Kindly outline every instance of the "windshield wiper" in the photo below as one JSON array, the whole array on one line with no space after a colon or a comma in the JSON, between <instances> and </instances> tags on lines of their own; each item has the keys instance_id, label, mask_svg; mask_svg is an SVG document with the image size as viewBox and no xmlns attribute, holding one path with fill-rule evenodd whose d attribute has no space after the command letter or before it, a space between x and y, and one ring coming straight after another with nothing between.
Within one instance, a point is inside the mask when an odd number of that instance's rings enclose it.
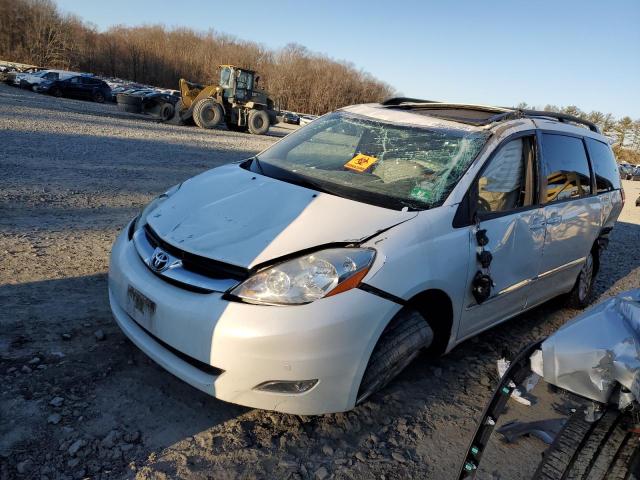
<instances>
[{"instance_id":1,"label":"windshield wiper","mask_svg":"<svg viewBox=\"0 0 640 480\"><path fill-rule=\"evenodd\" d=\"M278 177L282 180L293 184L325 193L340 196L344 196L333 190L329 189L323 184L314 181L302 175L295 174L293 175L288 175L284 178L282 177Z\"/></svg>"}]
</instances>

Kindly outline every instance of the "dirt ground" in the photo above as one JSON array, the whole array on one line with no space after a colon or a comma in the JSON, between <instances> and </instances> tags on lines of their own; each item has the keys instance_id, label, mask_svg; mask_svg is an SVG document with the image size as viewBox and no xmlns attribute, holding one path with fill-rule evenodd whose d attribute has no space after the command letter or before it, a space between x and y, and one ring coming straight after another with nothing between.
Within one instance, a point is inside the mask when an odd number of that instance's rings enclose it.
<instances>
[{"instance_id":1,"label":"dirt ground","mask_svg":"<svg viewBox=\"0 0 640 480\"><path fill-rule=\"evenodd\" d=\"M468 341L440 360L418 359L390 386L350 413L305 417L254 410L218 401L188 386L153 363L123 336L112 319L108 305L106 276L109 251L116 234L145 203L171 185L217 165L244 158L268 146L287 131L279 128L272 136L258 137L240 133L165 125L144 118L119 113L114 106L47 97L0 85L0 470L0 478L58 479L85 478L217 478L405 479L410 478L453 479L477 419L497 382L495 363L505 348L514 353L530 342L552 332L577 313L556 300ZM628 200L604 258L596 286L599 299L640 285L640 208L635 208L640 182L624 182ZM517 478L517 458L509 457L495 465L496 478Z\"/></svg>"}]
</instances>

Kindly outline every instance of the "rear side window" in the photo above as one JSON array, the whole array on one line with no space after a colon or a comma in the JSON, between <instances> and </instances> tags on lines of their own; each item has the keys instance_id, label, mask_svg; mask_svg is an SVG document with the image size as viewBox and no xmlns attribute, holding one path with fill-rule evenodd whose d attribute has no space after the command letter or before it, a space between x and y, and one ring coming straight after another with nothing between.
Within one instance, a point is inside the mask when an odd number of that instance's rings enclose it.
<instances>
[{"instance_id":1,"label":"rear side window","mask_svg":"<svg viewBox=\"0 0 640 480\"><path fill-rule=\"evenodd\" d=\"M595 174L597 193L601 193L621 188L620 176L617 164L614 157L613 153L608 145L602 142L589 138L585 138L587 146Z\"/></svg>"},{"instance_id":2,"label":"rear side window","mask_svg":"<svg viewBox=\"0 0 640 480\"><path fill-rule=\"evenodd\" d=\"M586 153L582 139L558 134L543 134L542 145L544 176L546 180L546 188L543 193L542 200L547 203L560 200L582 197L591 194L591 175Z\"/></svg>"}]
</instances>

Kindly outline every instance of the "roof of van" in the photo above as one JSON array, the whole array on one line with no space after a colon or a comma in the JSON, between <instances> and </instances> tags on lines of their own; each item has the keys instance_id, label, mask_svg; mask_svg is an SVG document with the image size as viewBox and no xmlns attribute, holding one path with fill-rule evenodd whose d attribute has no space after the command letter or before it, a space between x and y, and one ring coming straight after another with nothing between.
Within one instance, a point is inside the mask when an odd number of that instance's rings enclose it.
<instances>
[{"instance_id":1,"label":"roof of van","mask_svg":"<svg viewBox=\"0 0 640 480\"><path fill-rule=\"evenodd\" d=\"M470 130L482 130L491 129L510 121L521 121L525 119L530 119L537 128L558 130L593 137L608 143L608 138L602 135L597 125L581 118L562 113L472 104L449 103L402 97L389 99L379 104L358 105L345 108L345 110L391 121L412 124L421 124L418 117L426 117L443 121L451 128ZM363 112L363 108L369 112Z\"/></svg>"}]
</instances>

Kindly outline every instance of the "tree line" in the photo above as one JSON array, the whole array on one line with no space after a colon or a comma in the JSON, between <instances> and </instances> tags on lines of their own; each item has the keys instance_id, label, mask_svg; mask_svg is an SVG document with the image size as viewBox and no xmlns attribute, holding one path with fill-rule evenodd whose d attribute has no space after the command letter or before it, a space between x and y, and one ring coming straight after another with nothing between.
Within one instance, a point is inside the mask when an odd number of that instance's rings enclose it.
<instances>
[{"instance_id":1,"label":"tree line","mask_svg":"<svg viewBox=\"0 0 640 480\"><path fill-rule=\"evenodd\" d=\"M393 93L393 89L387 84L360 70L350 63L336 61L295 44L276 50L269 49L258 43L246 41L213 31L199 32L186 28L168 29L160 25L134 27L114 26L104 32L72 15L62 15L51 0L0 0L0 58L13 61L47 67L78 70L168 88L177 88L179 78L206 84L217 83L218 77L217 64L232 64L258 71L261 78L260 83L282 109L315 114L322 114L350 104L380 101Z\"/></svg>"}]
</instances>

